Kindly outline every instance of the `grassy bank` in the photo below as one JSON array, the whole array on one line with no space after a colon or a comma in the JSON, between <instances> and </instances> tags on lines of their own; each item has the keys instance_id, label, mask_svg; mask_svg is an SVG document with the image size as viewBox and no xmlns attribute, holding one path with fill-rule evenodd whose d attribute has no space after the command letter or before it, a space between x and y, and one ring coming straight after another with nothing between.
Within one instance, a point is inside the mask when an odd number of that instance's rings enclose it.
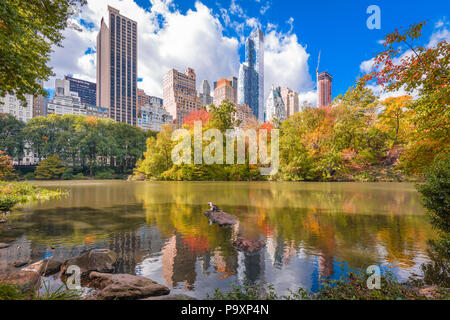
<instances>
[{"instance_id":1,"label":"grassy bank","mask_svg":"<svg viewBox=\"0 0 450 320\"><path fill-rule=\"evenodd\" d=\"M336 280L326 280L322 282L319 291L315 293L309 293L301 287L295 291L291 291L285 295L278 295L275 291L273 285L260 285L254 286L244 285L240 286L234 285L232 289L227 292L223 292L218 289L211 295L207 295L205 299L214 300L450 300L450 289L433 286L425 286L421 280L409 281L405 283L399 283L391 274L381 275L380 289L369 289L367 285L368 276L354 273L350 273L347 277Z\"/></svg>"},{"instance_id":2,"label":"grassy bank","mask_svg":"<svg viewBox=\"0 0 450 320\"><path fill-rule=\"evenodd\" d=\"M63 196L66 193L59 189L55 190L50 190L35 186L25 182L10 182L0 181L0 212L6 212L16 205L34 201L43 201Z\"/></svg>"}]
</instances>

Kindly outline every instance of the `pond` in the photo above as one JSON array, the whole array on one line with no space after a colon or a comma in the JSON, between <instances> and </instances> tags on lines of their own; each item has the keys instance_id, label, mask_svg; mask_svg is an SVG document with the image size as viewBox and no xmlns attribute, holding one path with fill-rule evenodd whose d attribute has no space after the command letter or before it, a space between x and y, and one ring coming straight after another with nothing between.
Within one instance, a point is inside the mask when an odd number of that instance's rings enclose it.
<instances>
[{"instance_id":1,"label":"pond","mask_svg":"<svg viewBox=\"0 0 450 320\"><path fill-rule=\"evenodd\" d=\"M234 284L266 282L272 284L279 294L284 294L301 286L309 291L317 291L321 279L329 278L336 279L353 268L363 270L372 265L382 265L401 280L406 280L409 276L422 273L421 265L428 261L427 241L436 237L412 184L398 183L292 183L270 182L136 182L114 181L58 181L36 183L51 188L59 187L70 192L66 198L31 204L14 209L7 224L0 225L0 241L11 244L8 248L0 249L0 273L11 267L15 261L31 260L36 261L49 256L62 260L74 257L92 248L108 248L120 255L115 272L142 275L170 287L173 293L184 293L201 299L218 288L226 291ZM204 215L210 201L237 218L238 222L235 226L222 228L210 223ZM265 241L266 247L256 254L249 255L235 249L231 243L238 237Z\"/></svg>"}]
</instances>

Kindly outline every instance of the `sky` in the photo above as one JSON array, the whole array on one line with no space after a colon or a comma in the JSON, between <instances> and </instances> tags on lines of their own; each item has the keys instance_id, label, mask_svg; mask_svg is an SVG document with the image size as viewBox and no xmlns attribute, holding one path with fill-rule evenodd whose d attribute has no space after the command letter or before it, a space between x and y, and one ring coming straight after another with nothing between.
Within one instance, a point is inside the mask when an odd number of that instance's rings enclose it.
<instances>
[{"instance_id":1,"label":"sky","mask_svg":"<svg viewBox=\"0 0 450 320\"><path fill-rule=\"evenodd\" d=\"M376 0L323 0L319 1L287 0L90 0L71 20L72 27L65 30L63 46L55 48L51 56L50 64L55 74L45 85L48 90L54 88L54 79L69 75L82 79L96 82L96 38L102 16L108 24L107 5L114 7L122 14L138 22L138 87L144 89L147 94L162 97L162 77L171 67L183 72L187 67L194 68L197 75L197 89L205 78L211 83L219 79L238 75L239 65L244 61L246 37L256 28L261 28L265 36L265 92L266 98L272 85L291 88L299 93L300 103L305 101L315 105L317 101L315 77L319 52L321 52L319 71L326 71L333 76L332 97L343 94L365 73L370 72L374 55L384 49L382 42L384 36L397 28L406 28L410 25L426 20L427 24L424 29L423 37L416 43L430 47L444 39L450 42L450 0L398 0L394 1ZM366 13L369 5L377 5L380 9L380 29L369 29L366 22L373 13ZM379 86L373 85L372 89L383 98L392 95L383 91ZM411 53L405 48L405 55ZM396 95L405 93L400 90Z\"/></svg>"}]
</instances>

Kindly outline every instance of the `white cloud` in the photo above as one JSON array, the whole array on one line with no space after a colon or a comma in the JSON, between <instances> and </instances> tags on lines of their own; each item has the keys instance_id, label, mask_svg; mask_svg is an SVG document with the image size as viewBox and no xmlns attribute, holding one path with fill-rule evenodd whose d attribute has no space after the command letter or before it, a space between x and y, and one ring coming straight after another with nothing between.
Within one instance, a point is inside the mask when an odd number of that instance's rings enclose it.
<instances>
[{"instance_id":1,"label":"white cloud","mask_svg":"<svg viewBox=\"0 0 450 320\"><path fill-rule=\"evenodd\" d=\"M67 74L95 82L96 78L96 39L102 16L108 24L107 5L120 9L120 13L137 21L138 25L138 77L144 80L137 85L151 95L162 96L162 78L169 69L175 68L182 72L187 67L193 67L197 75L197 87L205 78L211 83L223 77L237 76L240 62L239 51L248 32L246 25L252 28L260 26L259 19L249 18L239 5L233 0L232 5L234 13L221 10L219 14L215 14L207 7L200 2L196 3L194 8L183 14L173 8L172 1L151 0L152 6L146 10L140 7L133 0L98 0L89 2L75 18L78 22L82 19L93 26L80 25L82 32L69 29L65 31L66 38L63 43L64 48L56 48L50 63L58 79ZM307 61L309 57L305 47L300 45L295 34L278 32L276 24L268 23L265 40L265 88L266 96L272 85L287 87L297 91L308 91L314 89L314 84L309 73ZM238 38L224 35L224 25L235 30ZM47 88L54 88L54 78L45 84ZM238 14L245 18L230 18L230 14ZM289 23L293 23L292 18Z\"/></svg>"},{"instance_id":2,"label":"white cloud","mask_svg":"<svg viewBox=\"0 0 450 320\"><path fill-rule=\"evenodd\" d=\"M303 92L299 93L299 104L301 108L306 102L309 105L313 106L317 106L318 102L318 98L317 91L313 90L305 92Z\"/></svg>"},{"instance_id":3,"label":"white cloud","mask_svg":"<svg viewBox=\"0 0 450 320\"><path fill-rule=\"evenodd\" d=\"M171 1L152 0L152 7L146 11L131 0L89 1L79 17L94 24L92 31L82 26L83 32L67 30L63 48L57 48L51 58L51 63L58 78L70 73L83 79L95 81L96 77L96 54L84 55L87 48L96 48L96 38L102 16L108 24L107 5L118 8L122 14L137 21L138 25L138 77L144 79L138 85L149 94L162 96L162 77L169 69L175 68L182 72L187 67L193 67L197 75L198 85L204 79L214 81L222 77L237 75L239 66L239 57L238 52L239 44L237 39L223 36L223 27L220 22L205 5L199 2L195 3L195 8L190 10L185 14L170 9ZM53 88L53 80L45 85Z\"/></svg>"},{"instance_id":4,"label":"white cloud","mask_svg":"<svg viewBox=\"0 0 450 320\"><path fill-rule=\"evenodd\" d=\"M372 57L372 59L364 61L360 64L360 68L361 72L365 73L369 73L374 69L375 63L374 59Z\"/></svg>"},{"instance_id":5,"label":"white cloud","mask_svg":"<svg viewBox=\"0 0 450 320\"><path fill-rule=\"evenodd\" d=\"M310 55L306 52L306 48L299 44L296 34L283 34L273 30L266 34L265 41L265 86L266 96L270 88L274 85L284 87L288 87L296 91L308 91L314 88L314 84L309 73L308 63L307 62Z\"/></svg>"}]
</instances>

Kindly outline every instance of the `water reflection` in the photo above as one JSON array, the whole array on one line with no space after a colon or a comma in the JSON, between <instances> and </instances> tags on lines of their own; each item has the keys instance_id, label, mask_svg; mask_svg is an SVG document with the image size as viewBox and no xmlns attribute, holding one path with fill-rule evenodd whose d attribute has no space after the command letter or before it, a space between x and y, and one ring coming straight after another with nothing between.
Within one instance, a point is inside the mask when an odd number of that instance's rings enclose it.
<instances>
[{"instance_id":1,"label":"water reflection","mask_svg":"<svg viewBox=\"0 0 450 320\"><path fill-rule=\"evenodd\" d=\"M306 289L317 290L320 279L327 277L337 278L349 268L364 268L373 264L388 265L401 280L421 271L420 266L427 261L427 240L435 237L412 185L388 183L365 184L351 183L252 183L140 182L132 183L116 182L66 182L62 186L71 192L68 198L30 205L15 210L9 223L0 227L0 241L13 244L8 248L0 250L0 273L19 260L37 260L50 255L60 260L68 259L92 248L109 248L119 254L116 272L144 275L169 286L176 292L184 292L201 297L217 288L228 289L232 283L256 283L262 281L274 284L277 291L284 293L301 285ZM231 228L220 228L216 225L210 225L203 214L209 200L237 217L239 223ZM231 245L238 235L250 239L264 239L268 246L257 254L250 255L239 252Z\"/></svg>"}]
</instances>

